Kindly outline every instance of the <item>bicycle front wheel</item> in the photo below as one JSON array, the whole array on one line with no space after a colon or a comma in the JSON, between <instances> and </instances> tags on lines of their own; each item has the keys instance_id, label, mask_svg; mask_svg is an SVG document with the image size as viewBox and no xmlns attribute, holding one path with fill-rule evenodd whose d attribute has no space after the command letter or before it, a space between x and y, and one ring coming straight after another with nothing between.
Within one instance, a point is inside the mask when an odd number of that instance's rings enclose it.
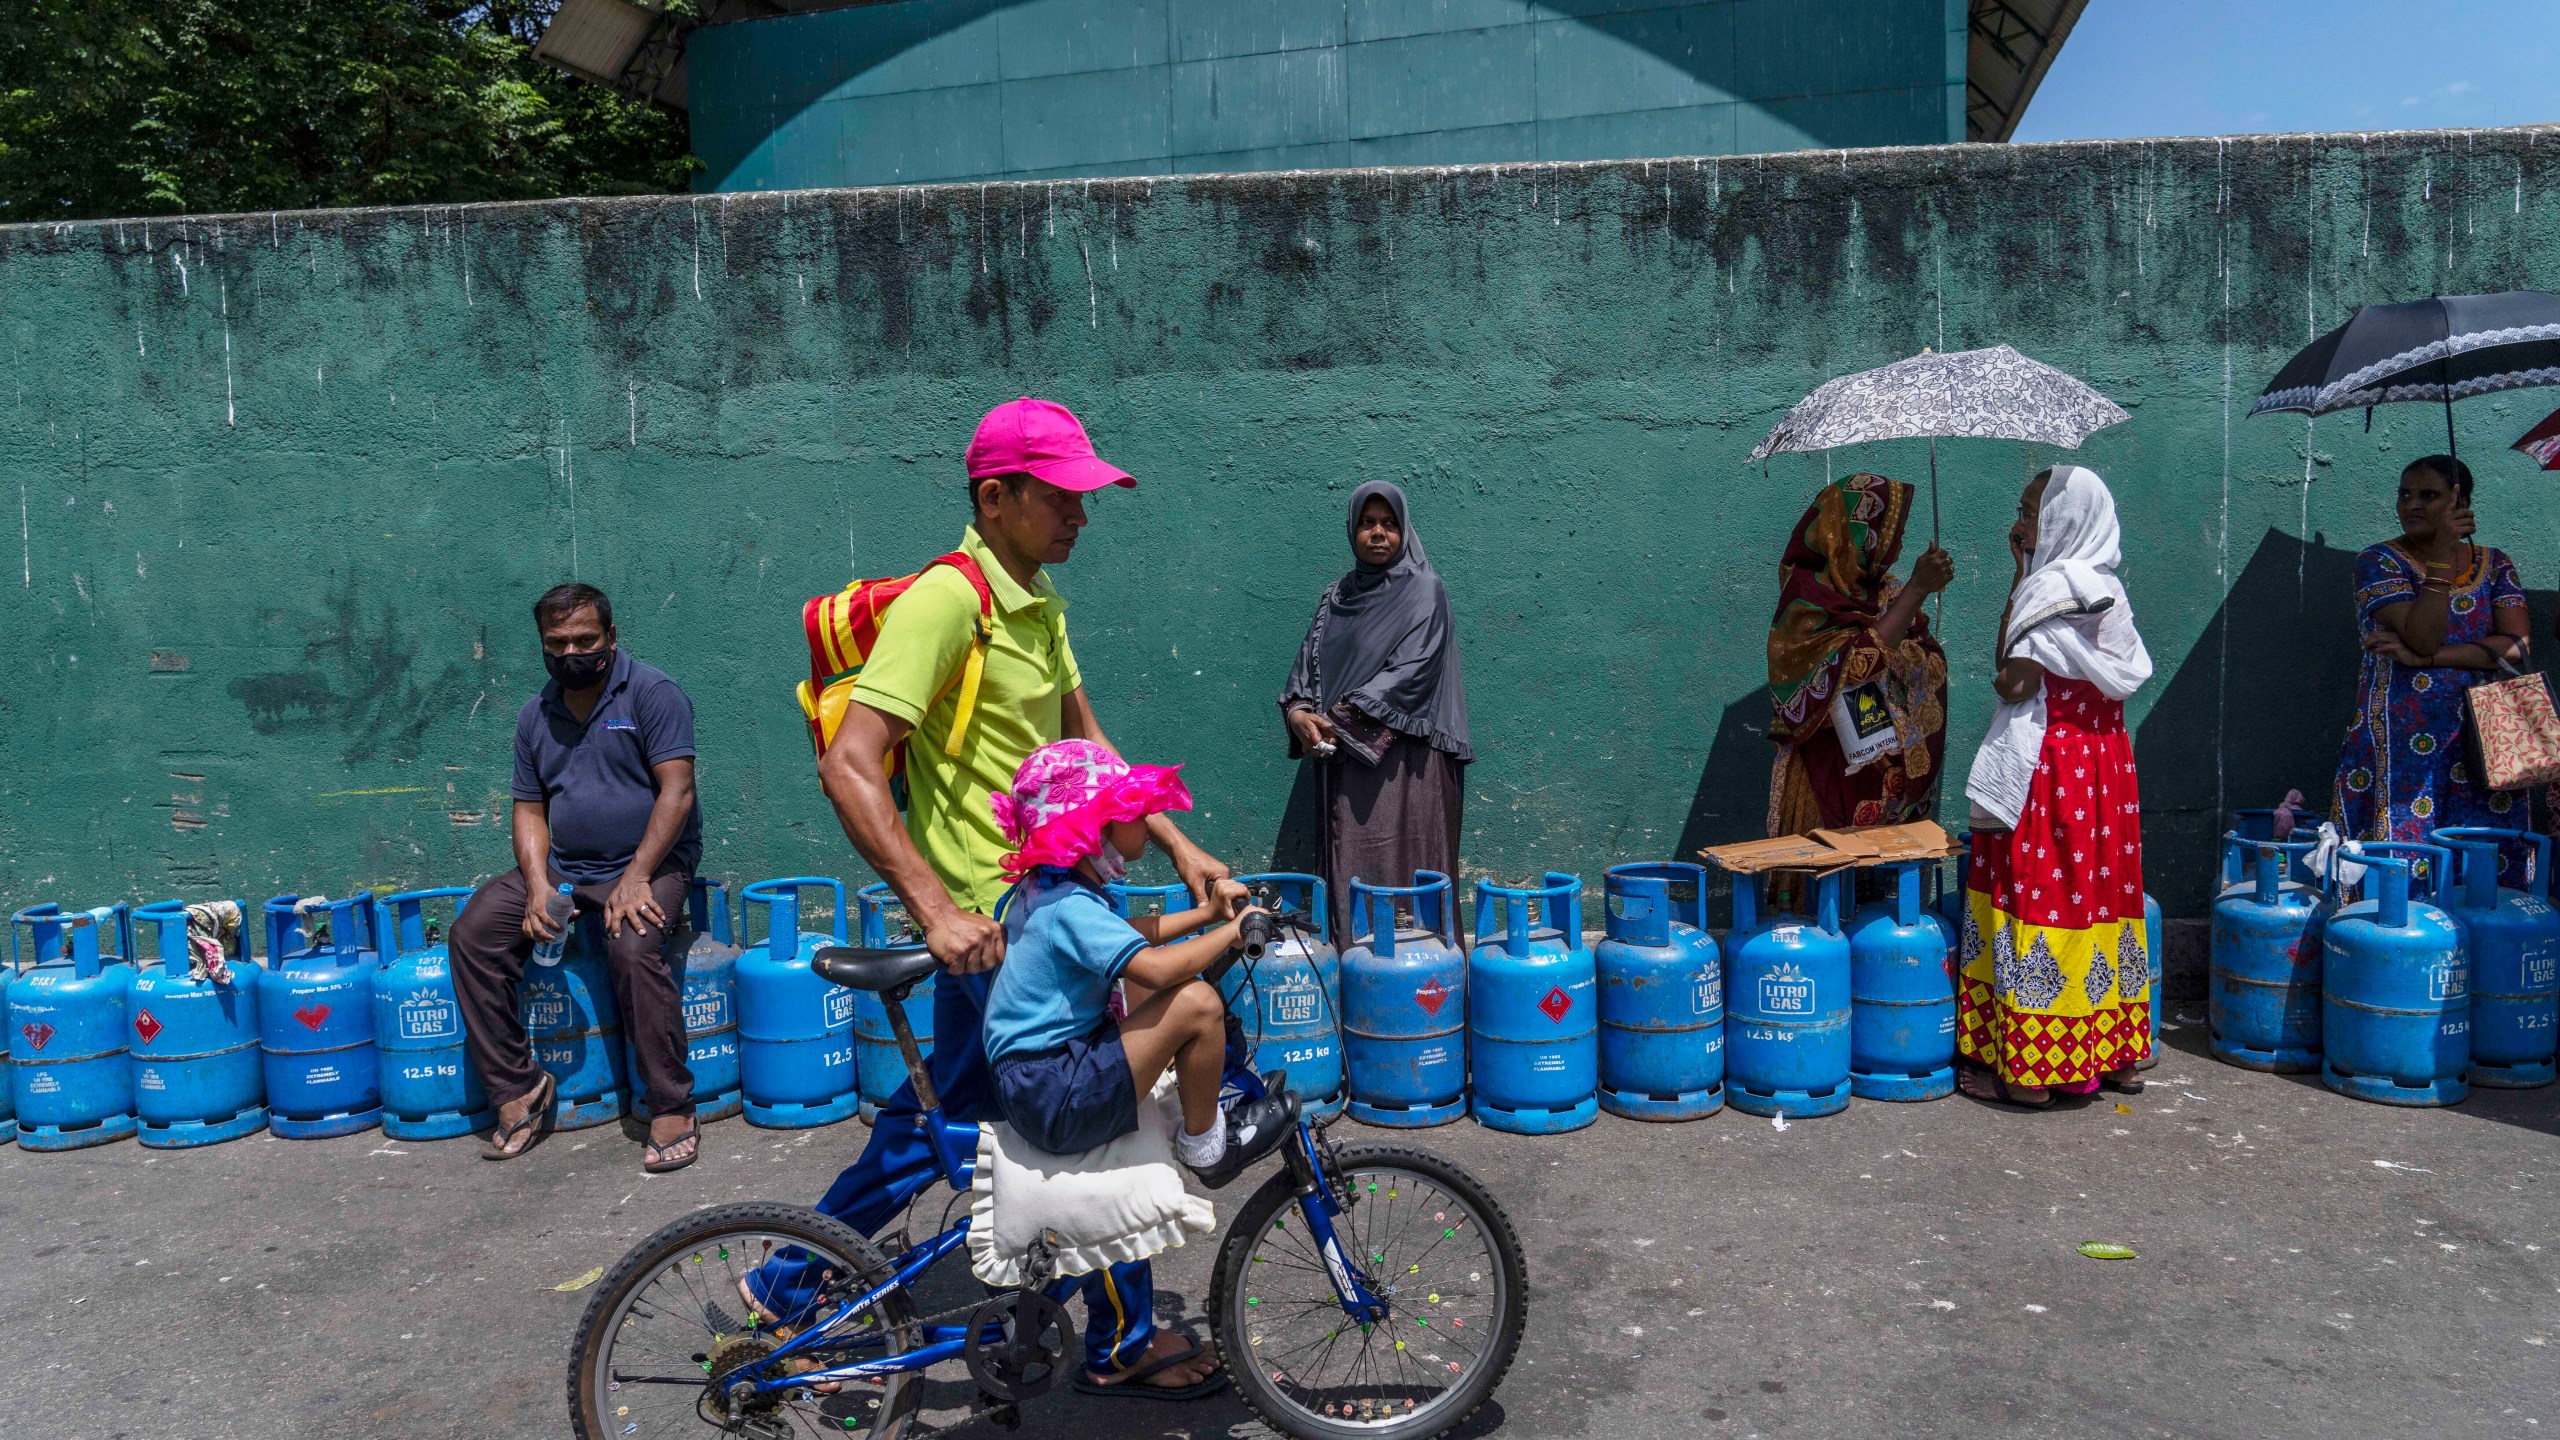
<instances>
[{"instance_id":1,"label":"bicycle front wheel","mask_svg":"<svg viewBox=\"0 0 2560 1440\"><path fill-rule=\"evenodd\" d=\"M573 1340L567 1388L579 1440L631 1440L682 1435L827 1436L867 1435L874 1440L898 1440L918 1403L921 1374L798 1389L751 1401L718 1381L770 1354L802 1326L818 1323L893 1271L876 1247L854 1230L807 1207L753 1201L712 1207L671 1223L630 1251L600 1280ZM845 1344L812 1351L806 1364L814 1368L906 1353L921 1342L911 1301L901 1290L836 1327ZM763 1316L747 1303L739 1285L750 1270L777 1260L794 1268L794 1314Z\"/></svg>"},{"instance_id":2,"label":"bicycle front wheel","mask_svg":"<svg viewBox=\"0 0 2560 1440\"><path fill-rule=\"evenodd\" d=\"M1336 1243L1391 1311L1385 1320L1362 1325L1343 1310L1285 1171L1247 1200L1219 1257L1210 1303L1224 1354L1245 1402L1266 1424L1299 1440L1433 1440L1460 1425L1488 1399L1511 1364L1524 1329L1527 1292L1525 1265L1510 1221L1479 1180L1461 1167L1428 1152L1390 1143L1351 1143L1334 1150L1336 1189L1350 1205L1334 1222Z\"/></svg>"}]
</instances>

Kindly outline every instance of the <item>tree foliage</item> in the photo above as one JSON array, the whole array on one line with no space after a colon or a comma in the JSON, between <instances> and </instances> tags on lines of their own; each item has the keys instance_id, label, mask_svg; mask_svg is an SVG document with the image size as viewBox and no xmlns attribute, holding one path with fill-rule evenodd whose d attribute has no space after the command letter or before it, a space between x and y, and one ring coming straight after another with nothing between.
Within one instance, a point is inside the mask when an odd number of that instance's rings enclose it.
<instances>
[{"instance_id":1,"label":"tree foliage","mask_svg":"<svg viewBox=\"0 0 2560 1440\"><path fill-rule=\"evenodd\" d=\"M542 66L530 50L558 0L11 0L0 8L0 222L192 212L456 202L681 190L691 167L684 120Z\"/></svg>"}]
</instances>

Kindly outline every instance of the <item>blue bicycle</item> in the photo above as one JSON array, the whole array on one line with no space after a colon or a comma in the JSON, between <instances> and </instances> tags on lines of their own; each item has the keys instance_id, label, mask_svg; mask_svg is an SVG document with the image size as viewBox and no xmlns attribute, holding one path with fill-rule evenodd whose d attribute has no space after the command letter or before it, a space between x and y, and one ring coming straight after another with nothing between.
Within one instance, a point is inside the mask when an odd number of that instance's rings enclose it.
<instances>
[{"instance_id":1,"label":"blue bicycle","mask_svg":"<svg viewBox=\"0 0 2560 1440\"><path fill-rule=\"evenodd\" d=\"M707 1208L669 1225L627 1253L598 1285L572 1343L570 1405L582 1440L709 1433L769 1439L862 1433L881 1440L907 1435L929 1367L960 1362L980 1395L971 1417L1017 1426L1020 1405L1046 1392L1080 1359L1064 1309L1044 1291L1043 1257L1034 1255L1032 1283L941 1314L918 1315L913 1289L930 1268L965 1248L968 1216L912 1248L886 1248L808 1207L755 1201ZM1460 1425L1489 1397L1511 1364L1524 1327L1527 1287L1519 1241L1505 1213L1475 1177L1446 1159L1396 1143L1336 1143L1303 1119L1284 1150L1285 1166L1240 1206L1216 1261L1208 1319L1213 1339L1245 1402L1269 1426L1301 1440L1431 1440ZM923 1113L880 1121L919 1125L951 1189L970 1193L977 1127L947 1124L900 1002L937 967L924 950L828 947L811 964L831 982L882 996ZM744 1274L774 1258L796 1261L818 1280L788 1314L761 1318L740 1299ZM1261 1081L1247 1074L1239 1082L1257 1099Z\"/></svg>"}]
</instances>

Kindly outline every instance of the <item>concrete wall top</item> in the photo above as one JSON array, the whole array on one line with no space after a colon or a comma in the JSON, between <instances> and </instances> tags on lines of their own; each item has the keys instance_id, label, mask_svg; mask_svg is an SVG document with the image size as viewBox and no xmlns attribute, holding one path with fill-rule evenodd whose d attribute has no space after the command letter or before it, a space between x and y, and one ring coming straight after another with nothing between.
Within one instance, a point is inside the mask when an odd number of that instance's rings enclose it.
<instances>
[{"instance_id":1,"label":"concrete wall top","mask_svg":"<svg viewBox=\"0 0 2560 1440\"><path fill-rule=\"evenodd\" d=\"M616 595L625 641L696 697L713 874L860 873L816 790L796 708L799 602L856 574L898 573L950 545L964 520L959 452L990 402L1036 392L1070 403L1142 488L1108 495L1060 583L1099 711L1131 754L1189 764L1201 836L1237 861L1301 860L1305 794L1272 704L1317 592L1343 567L1340 505L1363 479L1403 483L1456 602L1481 758L1468 774L1467 868L1509 875L1660 857L1760 830L1770 758L1762 654L1780 544L1815 486L1855 468L1926 481L1921 443L1740 463L1782 411L1826 377L1915 353L2005 341L2091 381L2133 413L2080 451L2120 496L2131 594L2160 673L2134 703L2154 892L2194 914L2227 809L2327 790L2356 668L2347 578L2355 549L2391 532L2391 476L2443 442L2439 412L2400 406L2361 420L2245 419L2251 395L2294 349L2365 301L2550 283L2560 263L2556 132L2506 131L1821 152L1768 157L642 198L0 228L0 326L13 358L0 435L21 520L21 583L0 586L0 892L11 904L464 882L504 867L510 727L542 674L526 607L543 586L576 575ZM1959 778L1993 706L1984 670L2007 575L2001 540L2019 485L2057 451L1961 440L1939 446L1945 540L1960 564L1942 619L1955 674L1949 769ZM2460 440L2480 472L2479 523L2546 603L2560 500L2506 445L2560 397L2527 391L2463 403Z\"/></svg>"},{"instance_id":2,"label":"concrete wall top","mask_svg":"<svg viewBox=\"0 0 2560 1440\"><path fill-rule=\"evenodd\" d=\"M1962 138L1967 25L1961 0L1437 0L906 0L702 28L690 39L690 118L705 191L1170 173L1751 153L1820 146L1936 143Z\"/></svg>"}]
</instances>

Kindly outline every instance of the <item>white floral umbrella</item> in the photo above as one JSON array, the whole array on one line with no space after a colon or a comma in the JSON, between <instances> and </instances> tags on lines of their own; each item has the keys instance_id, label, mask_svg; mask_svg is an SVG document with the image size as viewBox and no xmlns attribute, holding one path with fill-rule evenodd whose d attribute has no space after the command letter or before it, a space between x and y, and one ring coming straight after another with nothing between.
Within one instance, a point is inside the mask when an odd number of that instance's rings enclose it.
<instances>
[{"instance_id":1,"label":"white floral umbrella","mask_svg":"<svg viewBox=\"0 0 2560 1440\"><path fill-rule=\"evenodd\" d=\"M1748 457L1753 462L1781 452L1807 452L1889 439L1930 438L1933 544L1937 533L1935 437L1996 438L2045 443L2075 450L2091 433L2129 418L2127 412L2086 383L2005 346L1942 354L1928 351L1897 363L1832 379L1798 402Z\"/></svg>"}]
</instances>

